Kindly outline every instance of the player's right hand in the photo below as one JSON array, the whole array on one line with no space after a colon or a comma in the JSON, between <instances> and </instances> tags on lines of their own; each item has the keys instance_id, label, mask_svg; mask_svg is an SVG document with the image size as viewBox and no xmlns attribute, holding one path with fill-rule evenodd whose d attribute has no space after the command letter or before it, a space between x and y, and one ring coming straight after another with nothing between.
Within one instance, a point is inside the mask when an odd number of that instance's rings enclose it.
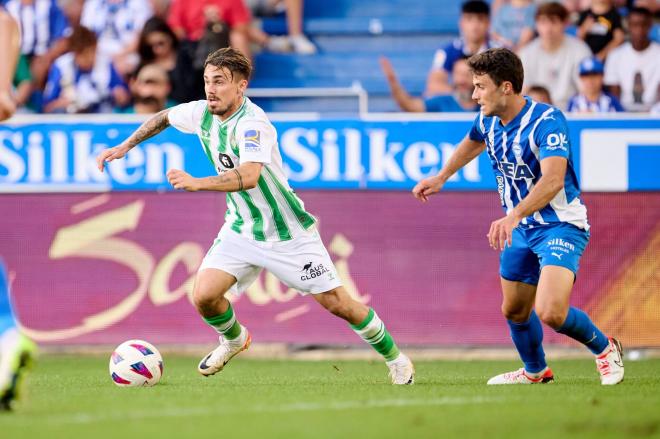
<instances>
[{"instance_id":1,"label":"player's right hand","mask_svg":"<svg viewBox=\"0 0 660 439\"><path fill-rule=\"evenodd\" d=\"M106 163L116 159L123 158L127 154L130 149L127 145L121 143L121 145L111 148L103 150L97 157L97 166L100 171L103 172Z\"/></svg>"},{"instance_id":2,"label":"player's right hand","mask_svg":"<svg viewBox=\"0 0 660 439\"><path fill-rule=\"evenodd\" d=\"M430 195L437 193L440 191L444 184L443 180L438 176L434 176L422 180L413 188L412 192L414 197L423 202L427 202Z\"/></svg>"}]
</instances>

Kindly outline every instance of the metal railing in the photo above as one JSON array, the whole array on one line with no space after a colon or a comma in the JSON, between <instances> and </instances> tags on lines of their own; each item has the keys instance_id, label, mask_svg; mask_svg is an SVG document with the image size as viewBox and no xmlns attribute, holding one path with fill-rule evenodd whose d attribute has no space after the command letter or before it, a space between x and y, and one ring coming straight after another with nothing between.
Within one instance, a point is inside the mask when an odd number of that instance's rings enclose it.
<instances>
[{"instance_id":1,"label":"metal railing","mask_svg":"<svg viewBox=\"0 0 660 439\"><path fill-rule=\"evenodd\" d=\"M268 98L280 98L321 97L356 97L358 101L358 111L360 115L368 113L368 93L362 86L360 82L356 81L350 87L338 88L324 88L322 87L316 88L249 88L245 91L248 97Z\"/></svg>"}]
</instances>

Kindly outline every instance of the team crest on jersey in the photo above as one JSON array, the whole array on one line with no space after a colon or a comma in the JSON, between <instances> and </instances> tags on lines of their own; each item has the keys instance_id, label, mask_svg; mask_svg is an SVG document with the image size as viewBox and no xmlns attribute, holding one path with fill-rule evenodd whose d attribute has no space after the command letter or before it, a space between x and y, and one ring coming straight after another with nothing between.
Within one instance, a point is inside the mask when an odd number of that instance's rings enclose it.
<instances>
[{"instance_id":1,"label":"team crest on jersey","mask_svg":"<svg viewBox=\"0 0 660 439\"><path fill-rule=\"evenodd\" d=\"M522 148L520 144L516 142L514 142L512 148L512 150L515 156L517 157L521 157L522 155Z\"/></svg>"},{"instance_id":2,"label":"team crest on jersey","mask_svg":"<svg viewBox=\"0 0 660 439\"><path fill-rule=\"evenodd\" d=\"M219 153L219 157L218 157L221 164L227 169L232 169L234 168L234 164L230 156L226 155L228 154Z\"/></svg>"}]
</instances>

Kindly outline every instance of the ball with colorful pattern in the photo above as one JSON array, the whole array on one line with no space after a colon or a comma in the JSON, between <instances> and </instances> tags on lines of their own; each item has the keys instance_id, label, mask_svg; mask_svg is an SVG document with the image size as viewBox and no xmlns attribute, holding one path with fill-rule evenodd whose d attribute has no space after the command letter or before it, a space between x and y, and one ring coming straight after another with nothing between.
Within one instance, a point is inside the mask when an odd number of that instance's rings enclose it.
<instances>
[{"instance_id":1,"label":"ball with colorful pattern","mask_svg":"<svg viewBox=\"0 0 660 439\"><path fill-rule=\"evenodd\" d=\"M152 386L158 383L162 377L163 369L163 362L162 357L158 350L151 344L142 340L128 340L117 347L112 354L109 363L109 369L110 375L114 383L121 387Z\"/></svg>"}]
</instances>

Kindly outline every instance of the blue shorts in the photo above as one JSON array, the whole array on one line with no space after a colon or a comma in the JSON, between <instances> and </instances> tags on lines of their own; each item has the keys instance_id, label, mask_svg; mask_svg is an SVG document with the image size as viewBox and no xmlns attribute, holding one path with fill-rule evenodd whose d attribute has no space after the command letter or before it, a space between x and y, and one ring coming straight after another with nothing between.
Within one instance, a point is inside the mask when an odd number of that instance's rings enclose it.
<instances>
[{"instance_id":1,"label":"blue shorts","mask_svg":"<svg viewBox=\"0 0 660 439\"><path fill-rule=\"evenodd\" d=\"M589 232L567 223L562 223L554 225L542 226L529 229L514 228L511 247L507 246L500 254L500 276L506 280L522 282L533 285L537 285L542 267L547 265L562 266L577 274L579 266L579 260L589 240Z\"/></svg>"}]
</instances>

